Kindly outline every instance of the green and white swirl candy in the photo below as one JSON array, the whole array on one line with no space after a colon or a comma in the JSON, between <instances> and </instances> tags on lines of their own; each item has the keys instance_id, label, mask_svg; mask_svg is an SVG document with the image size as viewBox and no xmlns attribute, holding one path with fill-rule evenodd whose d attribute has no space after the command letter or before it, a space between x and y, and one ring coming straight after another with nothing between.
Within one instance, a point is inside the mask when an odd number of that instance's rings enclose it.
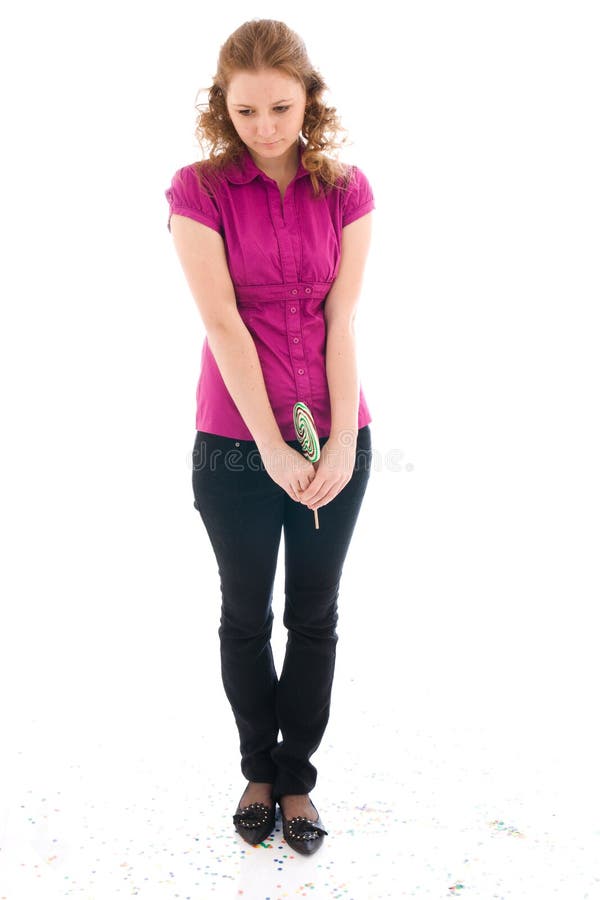
<instances>
[{"instance_id":1,"label":"green and white swirl candy","mask_svg":"<svg viewBox=\"0 0 600 900\"><path fill-rule=\"evenodd\" d=\"M313 417L307 405L302 402L296 402L293 408L293 418L296 435L302 447L304 454L310 462L316 462L320 457L320 448L319 439Z\"/></svg>"}]
</instances>

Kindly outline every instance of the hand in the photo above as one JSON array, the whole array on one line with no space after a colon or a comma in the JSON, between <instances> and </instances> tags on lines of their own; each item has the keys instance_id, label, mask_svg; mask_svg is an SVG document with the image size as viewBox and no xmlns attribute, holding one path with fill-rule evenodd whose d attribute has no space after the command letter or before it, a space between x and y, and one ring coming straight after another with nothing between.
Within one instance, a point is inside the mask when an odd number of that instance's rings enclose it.
<instances>
[{"instance_id":1,"label":"hand","mask_svg":"<svg viewBox=\"0 0 600 900\"><path fill-rule=\"evenodd\" d=\"M284 442L273 444L260 449L261 458L268 474L278 485L284 489L293 500L300 502L300 492L309 486L315 475L314 465L296 450Z\"/></svg>"},{"instance_id":2,"label":"hand","mask_svg":"<svg viewBox=\"0 0 600 900\"><path fill-rule=\"evenodd\" d=\"M316 474L309 485L299 493L300 501L312 509L318 508L332 501L350 480L354 469L356 457L356 438L354 434L342 433L338 435L331 435L321 449L320 459L315 462Z\"/></svg>"}]
</instances>

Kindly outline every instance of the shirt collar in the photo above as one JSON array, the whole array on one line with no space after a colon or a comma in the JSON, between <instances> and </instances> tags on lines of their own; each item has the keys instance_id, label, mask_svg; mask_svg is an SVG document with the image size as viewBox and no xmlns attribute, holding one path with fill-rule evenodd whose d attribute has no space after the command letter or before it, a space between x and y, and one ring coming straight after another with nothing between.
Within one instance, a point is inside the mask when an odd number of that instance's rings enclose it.
<instances>
[{"instance_id":1,"label":"shirt collar","mask_svg":"<svg viewBox=\"0 0 600 900\"><path fill-rule=\"evenodd\" d=\"M248 183L258 176L267 177L266 173L257 166L250 153L247 146L245 146L238 160L225 167L224 173L230 182L236 184L244 184ZM293 180L296 180L304 176L309 174L308 170L304 167L301 161L301 154L304 148L302 142L298 138L299 161L297 171Z\"/></svg>"}]
</instances>

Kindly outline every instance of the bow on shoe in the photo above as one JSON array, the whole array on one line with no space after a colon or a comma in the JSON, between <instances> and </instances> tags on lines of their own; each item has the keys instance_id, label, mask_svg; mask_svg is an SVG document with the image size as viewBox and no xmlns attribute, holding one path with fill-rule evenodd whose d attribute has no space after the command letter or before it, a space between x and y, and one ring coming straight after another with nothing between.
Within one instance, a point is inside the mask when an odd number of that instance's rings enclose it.
<instances>
[{"instance_id":1,"label":"bow on shoe","mask_svg":"<svg viewBox=\"0 0 600 900\"><path fill-rule=\"evenodd\" d=\"M234 824L249 828L257 828L266 823L270 812L269 808L264 803L256 802L243 809L242 811L233 815Z\"/></svg>"},{"instance_id":2,"label":"bow on shoe","mask_svg":"<svg viewBox=\"0 0 600 900\"><path fill-rule=\"evenodd\" d=\"M328 832L323 828L319 826L316 822L304 817L294 817L288 821L288 829L291 837L303 840L313 840L319 837L319 835L328 835Z\"/></svg>"}]
</instances>

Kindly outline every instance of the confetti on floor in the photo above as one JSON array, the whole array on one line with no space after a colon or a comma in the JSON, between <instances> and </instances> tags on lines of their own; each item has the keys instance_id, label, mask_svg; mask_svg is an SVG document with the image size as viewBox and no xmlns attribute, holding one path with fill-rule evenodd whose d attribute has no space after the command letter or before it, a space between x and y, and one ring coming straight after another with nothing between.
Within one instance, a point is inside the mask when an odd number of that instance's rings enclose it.
<instances>
[{"instance_id":1,"label":"confetti on floor","mask_svg":"<svg viewBox=\"0 0 600 900\"><path fill-rule=\"evenodd\" d=\"M372 900L461 897L519 900L559 897L577 900L600 900L600 809L590 802L584 810L575 802L581 785L594 783L593 752L583 759L575 744L570 763L563 750L552 753L541 731L537 747L532 740L498 739L498 733L483 725L451 725L431 714L428 728L408 714L392 726L383 724L367 692L356 710L364 741L357 741L351 714L332 715L326 736L313 759L320 775L312 796L329 833L320 851L308 858L291 850L283 837L279 812L272 835L252 848L233 829L232 816L244 787L229 708L217 691L210 707L204 706L202 718L211 730L183 726L182 710L143 729L139 720L121 731L109 729L110 716L82 726L61 721L53 731L50 718L30 721L29 732L20 729L2 749L3 786L0 826L0 900L53 900L57 898L100 900L129 896L157 900L285 900L310 896L318 900Z\"/></svg>"}]
</instances>

